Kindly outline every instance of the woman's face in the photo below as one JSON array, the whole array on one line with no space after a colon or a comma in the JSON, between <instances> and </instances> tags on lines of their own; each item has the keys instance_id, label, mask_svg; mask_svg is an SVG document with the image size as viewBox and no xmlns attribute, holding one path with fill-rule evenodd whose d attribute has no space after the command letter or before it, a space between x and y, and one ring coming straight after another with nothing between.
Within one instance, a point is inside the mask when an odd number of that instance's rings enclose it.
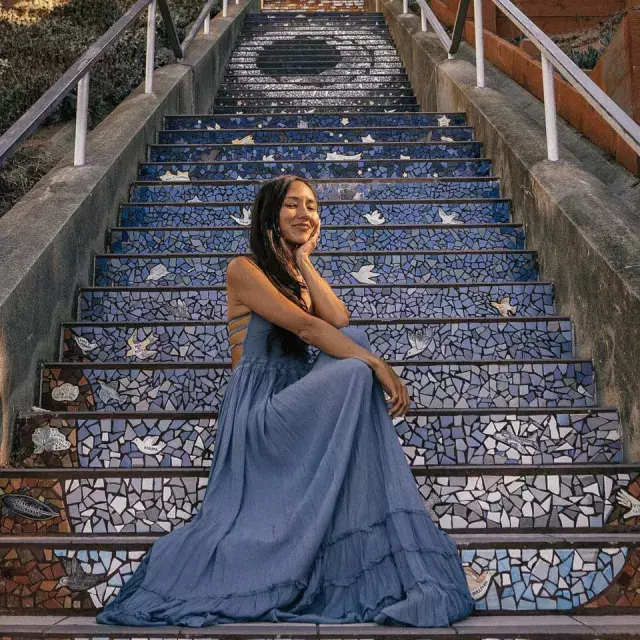
<instances>
[{"instance_id":1,"label":"woman's face","mask_svg":"<svg viewBox=\"0 0 640 640\"><path fill-rule=\"evenodd\" d=\"M305 243L313 233L319 224L318 204L312 191L304 182L294 181L291 185L284 200L280 213L279 221L281 232L287 242L291 245L300 245Z\"/></svg>"}]
</instances>

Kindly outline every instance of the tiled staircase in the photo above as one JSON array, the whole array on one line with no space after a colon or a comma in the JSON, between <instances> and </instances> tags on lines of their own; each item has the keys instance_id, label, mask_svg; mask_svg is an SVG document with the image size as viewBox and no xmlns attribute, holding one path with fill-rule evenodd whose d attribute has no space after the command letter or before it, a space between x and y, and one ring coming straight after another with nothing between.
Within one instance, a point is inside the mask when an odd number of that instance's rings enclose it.
<instances>
[{"instance_id":1,"label":"tiled staircase","mask_svg":"<svg viewBox=\"0 0 640 640\"><path fill-rule=\"evenodd\" d=\"M42 364L39 410L21 418L14 469L0 471L1 532L0 637L106 637L117 633L93 622L92 616L123 584L155 537L182 525L194 515L205 489L216 433L216 414L230 371L226 318L225 267L228 259L247 250L250 205L262 179L292 172L313 179L322 200L322 235L311 261L350 308L353 323L367 328L374 351L391 361L408 386L413 403L408 416L393 421L430 515L457 540L479 613L487 615L485 626L460 627L471 637L527 637L527 622L500 623L499 614L564 613L549 620L522 617L550 633L613 637L640 605L640 498L639 465L623 464L617 411L599 407L592 362L576 358L571 320L557 315L552 283L540 281L535 251L527 250L522 226L513 222L511 206L462 113L421 113L381 13L249 14L211 115L168 116L110 235L106 254L95 257L94 286L79 291L77 319L62 326L58 362ZM320 625L299 625L296 637L329 633ZM263 628L261 636L280 633L284 627ZM364 638L382 631L367 627Z\"/></svg>"}]
</instances>

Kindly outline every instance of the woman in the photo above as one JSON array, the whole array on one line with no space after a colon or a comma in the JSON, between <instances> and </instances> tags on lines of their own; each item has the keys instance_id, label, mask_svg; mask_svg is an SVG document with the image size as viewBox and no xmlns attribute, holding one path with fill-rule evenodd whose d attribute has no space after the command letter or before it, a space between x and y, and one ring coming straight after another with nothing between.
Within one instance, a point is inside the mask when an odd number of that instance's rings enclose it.
<instances>
[{"instance_id":1,"label":"woman","mask_svg":"<svg viewBox=\"0 0 640 640\"><path fill-rule=\"evenodd\" d=\"M243 621L326 623L374 622L387 625L446 626L468 615L474 606L454 542L430 520L390 418L405 415L410 403L406 387L387 363L372 353L365 331L349 326L349 312L309 261L321 229L316 195L310 184L295 176L282 176L263 185L253 206L250 236L251 255L233 258L227 268L228 318L243 321L230 328L232 372L219 412L218 429L207 489L200 509L190 522L157 540L115 599L96 617L99 623L143 626L180 625L196 627ZM321 350L314 362L309 362L308 343ZM390 395L390 408L386 406L383 390Z\"/></svg>"}]
</instances>

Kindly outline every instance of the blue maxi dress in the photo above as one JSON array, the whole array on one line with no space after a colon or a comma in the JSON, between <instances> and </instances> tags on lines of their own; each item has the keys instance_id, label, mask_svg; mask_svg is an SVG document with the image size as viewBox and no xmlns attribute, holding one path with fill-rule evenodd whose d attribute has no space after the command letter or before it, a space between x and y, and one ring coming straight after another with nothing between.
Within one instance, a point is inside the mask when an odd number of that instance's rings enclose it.
<instances>
[{"instance_id":1,"label":"blue maxi dress","mask_svg":"<svg viewBox=\"0 0 640 640\"><path fill-rule=\"evenodd\" d=\"M470 614L474 605L454 541L430 519L393 426L381 386L368 365L358 358L335 358L321 351L313 363L308 356L284 355L276 338L268 351L267 338L273 323L252 311L244 341L243 354L227 384L219 412L217 436L207 488L200 508L191 521L157 540L120 591L97 616L97 623L140 626L182 625L196 627L239 622L362 623L426 627L446 626ZM365 330L351 326L340 329L360 345L371 350Z\"/></svg>"}]
</instances>

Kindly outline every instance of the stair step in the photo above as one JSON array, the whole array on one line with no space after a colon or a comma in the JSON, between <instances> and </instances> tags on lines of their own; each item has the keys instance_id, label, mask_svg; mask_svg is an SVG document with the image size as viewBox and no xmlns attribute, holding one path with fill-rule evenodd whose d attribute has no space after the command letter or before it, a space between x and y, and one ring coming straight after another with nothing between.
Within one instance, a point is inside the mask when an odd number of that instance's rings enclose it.
<instances>
[{"instance_id":1,"label":"stair step","mask_svg":"<svg viewBox=\"0 0 640 640\"><path fill-rule=\"evenodd\" d=\"M343 86L350 88L370 85L382 87L387 86L411 86L406 73L390 74L376 74L370 69L367 73L358 75L333 73L329 76L318 77L311 80L307 75L297 76L288 76L285 81L278 81L262 74L249 76L229 74L223 77L223 85L229 87L238 86L251 87L257 90L261 87L288 87L313 86L318 88L327 87L339 88Z\"/></svg>"},{"instance_id":2,"label":"stair step","mask_svg":"<svg viewBox=\"0 0 640 640\"><path fill-rule=\"evenodd\" d=\"M337 227L323 225L316 249L317 251L404 250L474 250L497 249L519 250L524 248L524 230L521 226L501 225L464 226L460 225L415 226L411 225L394 226L380 225ZM236 226L225 230L217 228L162 228L158 227L133 229L113 228L109 231L108 251L113 254L170 253L210 253L215 251L236 252L250 252L248 228Z\"/></svg>"},{"instance_id":3,"label":"stair step","mask_svg":"<svg viewBox=\"0 0 640 640\"><path fill-rule=\"evenodd\" d=\"M483 199L500 197L500 180L494 177L475 177L471 178L451 177L439 178L403 179L390 180L361 178L348 180L340 179L311 180L319 200L340 200L344 201L371 200L462 199ZM130 188L130 202L175 202L180 201L185 203L202 202L226 202L253 201L261 185L261 181L244 180L236 181L163 182L139 181L133 182Z\"/></svg>"},{"instance_id":4,"label":"stair step","mask_svg":"<svg viewBox=\"0 0 640 640\"><path fill-rule=\"evenodd\" d=\"M379 317L393 319L399 314L440 318L495 317L501 314L515 314L528 317L551 316L555 314L552 284L540 282L526 283L449 284L331 285L334 291L347 306L353 318ZM106 288L84 288L80 291L78 305L78 321L100 322L207 320L225 317L227 307L225 285L195 288L166 287Z\"/></svg>"},{"instance_id":5,"label":"stair step","mask_svg":"<svg viewBox=\"0 0 640 640\"><path fill-rule=\"evenodd\" d=\"M394 112L419 112L419 104L399 104L389 99L384 102L378 102L374 105L357 105L351 100L336 104L337 103L314 105L300 105L296 104L292 105L270 106L259 104L252 106L225 106L215 105L212 109L212 113L216 115L232 115L271 114L275 116L284 115L298 115L302 116L315 113L332 113L348 105L354 112L369 113L377 113L381 111Z\"/></svg>"},{"instance_id":6,"label":"stair step","mask_svg":"<svg viewBox=\"0 0 640 640\"><path fill-rule=\"evenodd\" d=\"M536 281L538 276L536 254L526 250L449 251L340 252L317 252L309 257L317 272L331 284L348 284L358 282L365 284L377 284L376 278L381 278L383 283L459 282ZM150 254L121 256L116 254L96 255L94 270L94 286L133 286L137 285L158 286L208 286L225 283L227 263L238 254L218 252L214 254Z\"/></svg>"},{"instance_id":7,"label":"stair step","mask_svg":"<svg viewBox=\"0 0 640 640\"><path fill-rule=\"evenodd\" d=\"M585 609L586 615L526 615L491 615L473 616L451 626L429 631L430 635L440 638L458 638L462 636L470 640L483 640L490 637L500 640L510 640L514 638L533 637L554 640L561 637L592 640L605 637L609 640L628 640L640 637L640 615L633 615L633 609L628 607L624 614L589 616L589 609ZM106 636L127 640L138 638L140 632L136 629L123 630L123 626L100 625L91 616L59 616L49 614L41 616L4 616L0 621L0 631L10 640L23 639L25 633L31 633L33 638L66 638L70 640L77 638L79 633L83 640L104 640ZM215 638L231 637L244 640L293 638L335 638L354 639L365 637L374 640L390 638L390 630L384 626L373 623L357 624L309 624L278 622L274 623L244 623L215 625ZM165 639L201 637L201 632L194 636L194 631L185 632L183 627L166 627L156 626L153 630L153 636ZM393 630L393 635L409 639L423 640L425 636L425 628L397 626Z\"/></svg>"},{"instance_id":8,"label":"stair step","mask_svg":"<svg viewBox=\"0 0 640 640\"><path fill-rule=\"evenodd\" d=\"M426 358L448 360L569 359L573 358L573 335L571 322L565 318L535 319L527 318L481 319L432 319L421 321L414 319L391 322L378 320L363 321L355 320L350 324L367 331L374 354L387 359L412 361ZM164 323L127 323L92 324L63 323L61 331L60 360L66 362L205 362L213 360L230 361L227 321L214 322L208 320L198 322ZM134 354L132 345L144 343L151 342L144 353ZM318 349L310 346L311 354L318 355Z\"/></svg>"},{"instance_id":9,"label":"stair step","mask_svg":"<svg viewBox=\"0 0 640 640\"><path fill-rule=\"evenodd\" d=\"M447 221L459 225L474 225L508 223L510 219L510 201L503 199L483 200L442 200L414 202L408 200L382 203L361 201L351 202L325 201L321 203L323 231L330 225L350 225L356 222L381 222L385 227L390 224L442 224ZM241 203L193 203L189 204L164 202L160 203L121 204L119 226L134 227L188 227L241 225L246 227L250 222L251 202Z\"/></svg>"},{"instance_id":10,"label":"stair step","mask_svg":"<svg viewBox=\"0 0 640 640\"><path fill-rule=\"evenodd\" d=\"M224 81L219 90L226 95L233 94L237 92L248 97L260 95L264 92L285 94L291 92L304 90L320 92L335 91L346 92L356 90L371 92L379 90L412 91L411 86L408 79L392 80L381 79L377 81L369 77L360 81L356 81L350 76L348 82L342 82L338 79L333 77L327 78L325 83L307 82L303 81L299 82L291 81L287 77L287 82L268 81L268 78L263 78L263 82L259 83L231 81Z\"/></svg>"},{"instance_id":11,"label":"stair step","mask_svg":"<svg viewBox=\"0 0 640 640\"><path fill-rule=\"evenodd\" d=\"M611 583L637 558L640 547L640 534L625 534L595 535L577 544L566 535L524 534L519 540L509 535L453 535L479 611L526 611L532 609L554 611L574 611L600 599L617 604L612 594L621 588ZM0 542L0 567L4 574L11 576L0 602L0 612L44 606L48 613L63 613L91 612L105 605L130 577L143 555L160 535L147 534L137 537L120 535L69 535L62 538L55 536L22 536ZM73 570L72 561L80 563L85 573L95 577L91 586L78 585L69 598L69 584L78 579ZM52 586L45 581L47 575L56 577ZM19 585L26 585L28 589L20 591ZM622 589L634 596L633 589ZM529 573L534 566L537 572Z\"/></svg>"},{"instance_id":12,"label":"stair step","mask_svg":"<svg viewBox=\"0 0 640 640\"><path fill-rule=\"evenodd\" d=\"M303 98L308 105L319 100L334 102L338 99L347 98L368 99L372 101L378 99L385 101L390 98L407 99L406 103L412 103L415 98L412 88L394 87L382 87L374 85L364 88L352 86L348 89L342 89L334 86L322 88L314 87L309 85L290 88L272 88L263 87L256 90L241 86L222 88L217 92L216 104L238 104L237 100L246 100L247 105L255 101L276 100L280 103L293 104ZM364 104L374 104L372 102Z\"/></svg>"},{"instance_id":13,"label":"stair step","mask_svg":"<svg viewBox=\"0 0 640 640\"><path fill-rule=\"evenodd\" d=\"M372 178L472 177L492 177L492 162L486 159L446 158L427 160L364 159L360 160L275 160L268 159L264 160L233 162L199 162L141 163L139 169L139 181L190 182L200 180L262 180L274 178L284 173L297 175L309 179Z\"/></svg>"},{"instance_id":14,"label":"stair step","mask_svg":"<svg viewBox=\"0 0 640 640\"><path fill-rule=\"evenodd\" d=\"M526 360L455 362L424 360L408 362L388 360L405 383L412 401L412 408L475 408L558 407L562 406L593 407L597 404L592 362L581 360ZM161 362L133 363L120 362L102 363L46 363L42 365L39 406L45 409L59 411L100 411L109 410L128 411L209 411L217 409L230 376L230 366L226 361L178 364ZM244 355L243 363L250 366L252 360Z\"/></svg>"},{"instance_id":15,"label":"stair step","mask_svg":"<svg viewBox=\"0 0 640 640\"><path fill-rule=\"evenodd\" d=\"M547 408L543 409L485 409L411 410L402 418L392 418L409 466L459 464L466 465L608 463L622 463L622 447L619 418L616 410L604 409ZM128 413L112 412L34 413L22 415L16 430L15 462L17 466L32 467L132 468L147 467L210 467L217 430L218 412L179 413L165 412ZM48 434L38 430L51 429L65 440L64 446L49 451L45 439Z\"/></svg>"},{"instance_id":16,"label":"stair step","mask_svg":"<svg viewBox=\"0 0 640 640\"><path fill-rule=\"evenodd\" d=\"M394 90L379 89L368 92L360 92L364 95L355 95L357 92L352 92L353 96L340 91L333 92L328 96L311 96L302 91L276 97L249 97L245 98L234 96L217 96L214 105L214 109L230 106L248 107L258 109L262 107L298 107L300 101L304 98L304 108L309 109L315 107L321 107L325 110L329 109L326 103L336 106L364 106L375 107L380 104L391 105L396 108L417 106L417 98L412 95L395 95ZM267 104L264 100L272 100Z\"/></svg>"},{"instance_id":17,"label":"stair step","mask_svg":"<svg viewBox=\"0 0 640 640\"><path fill-rule=\"evenodd\" d=\"M387 128L398 126L417 128L418 127L466 126L466 115L462 113L441 112L437 113L383 113L379 112L369 113L338 112L320 114L286 115L257 114L252 116L199 114L187 115L168 115L164 117L164 129L193 129L219 126L224 129L272 127L283 128L297 128L302 124L312 128L338 129L372 127L379 126Z\"/></svg>"},{"instance_id":18,"label":"stair step","mask_svg":"<svg viewBox=\"0 0 640 640\"><path fill-rule=\"evenodd\" d=\"M149 145L151 149L162 149L161 145L194 144L200 145L229 144L234 140L242 140L249 136L254 140L254 144L292 144L331 143L350 144L355 143L383 145L387 143L414 143L431 147L452 143L441 138L451 138L455 143L472 142L473 130L468 127L443 128L437 127L425 128L406 127L384 128L375 127L363 128L316 129L306 128L284 129L259 127L255 129L221 129L163 130L158 133L158 145Z\"/></svg>"},{"instance_id":19,"label":"stair step","mask_svg":"<svg viewBox=\"0 0 640 640\"><path fill-rule=\"evenodd\" d=\"M413 468L412 473L429 515L445 531L460 532L498 530L502 533L531 532L550 533L569 530L583 531L592 529L614 532L639 531L640 518L630 513L621 495L640 496L640 464L591 465L553 465L445 466ZM4 515L0 521L3 543L11 535L33 535L75 533L119 533L123 534L164 533L188 523L200 508L211 468L192 468L84 469L0 469L0 485L3 489ZM19 491L23 500L8 500L7 496ZM37 520L21 515L35 511L39 514Z\"/></svg>"},{"instance_id":20,"label":"stair step","mask_svg":"<svg viewBox=\"0 0 640 640\"><path fill-rule=\"evenodd\" d=\"M181 162L264 161L264 157L271 157L280 162L284 160L318 162L325 161L330 154L338 154L349 157L360 155L362 160L398 159L461 159L482 158L483 144L478 142L463 141L420 143L387 143L367 144L357 140L347 143L337 139L347 137L343 135L335 135L336 141L331 144L302 143L294 144L256 144L253 134L233 138L244 143L179 146L150 146L149 162Z\"/></svg>"}]
</instances>

